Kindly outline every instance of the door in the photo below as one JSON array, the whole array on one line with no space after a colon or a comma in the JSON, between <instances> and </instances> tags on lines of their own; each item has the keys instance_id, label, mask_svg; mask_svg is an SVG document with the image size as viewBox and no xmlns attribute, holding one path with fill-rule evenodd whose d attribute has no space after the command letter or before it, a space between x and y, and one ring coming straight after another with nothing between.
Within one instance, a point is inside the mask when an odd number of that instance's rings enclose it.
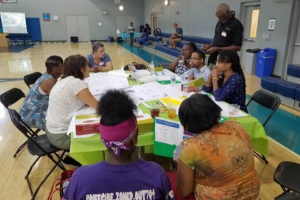
<instances>
[{"instance_id":1,"label":"door","mask_svg":"<svg viewBox=\"0 0 300 200\"><path fill-rule=\"evenodd\" d=\"M67 37L67 41L70 42L70 38L71 36L75 36L78 37L78 41L84 41L82 42L89 41L90 41L89 22L88 16L81 16L73 15L69 15L67 16L66 17L66 21Z\"/></svg>"},{"instance_id":2,"label":"door","mask_svg":"<svg viewBox=\"0 0 300 200\"><path fill-rule=\"evenodd\" d=\"M246 49L252 49L256 48L256 47L257 28L259 17L260 6L259 2L252 2L250 3L242 3L241 21L244 27L244 39L243 43L242 48L239 54L240 54L241 64L244 69L246 65Z\"/></svg>"},{"instance_id":3,"label":"door","mask_svg":"<svg viewBox=\"0 0 300 200\"><path fill-rule=\"evenodd\" d=\"M291 61L290 63L295 64L300 64L300 33L300 22L299 18L300 14L300 1L298 1L297 9L297 13L295 15L294 19L296 23L295 29L297 30L295 40L293 43L293 50Z\"/></svg>"},{"instance_id":4,"label":"door","mask_svg":"<svg viewBox=\"0 0 300 200\"><path fill-rule=\"evenodd\" d=\"M70 38L71 36L75 36L78 37L78 29L77 20L77 16L66 16L66 21L67 37L67 41L70 42Z\"/></svg>"},{"instance_id":5,"label":"door","mask_svg":"<svg viewBox=\"0 0 300 200\"><path fill-rule=\"evenodd\" d=\"M88 16L78 16L77 21L78 19L77 23L78 27L78 37L79 41L84 42L90 41L89 23L89 19Z\"/></svg>"},{"instance_id":6,"label":"door","mask_svg":"<svg viewBox=\"0 0 300 200\"><path fill-rule=\"evenodd\" d=\"M154 31L158 28L158 15L156 14L151 14L151 20L152 24L151 22L151 28L154 35Z\"/></svg>"}]
</instances>

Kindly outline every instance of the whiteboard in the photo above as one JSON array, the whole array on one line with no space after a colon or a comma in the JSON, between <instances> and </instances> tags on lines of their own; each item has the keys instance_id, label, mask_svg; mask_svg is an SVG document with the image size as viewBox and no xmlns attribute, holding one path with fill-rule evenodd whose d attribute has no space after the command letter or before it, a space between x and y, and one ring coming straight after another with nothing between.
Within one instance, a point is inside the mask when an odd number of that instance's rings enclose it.
<instances>
[{"instance_id":1,"label":"whiteboard","mask_svg":"<svg viewBox=\"0 0 300 200\"><path fill-rule=\"evenodd\" d=\"M28 34L27 29L26 22L25 13L9 12L0 12L2 25L3 27L3 32L12 33L17 33Z\"/></svg>"}]
</instances>

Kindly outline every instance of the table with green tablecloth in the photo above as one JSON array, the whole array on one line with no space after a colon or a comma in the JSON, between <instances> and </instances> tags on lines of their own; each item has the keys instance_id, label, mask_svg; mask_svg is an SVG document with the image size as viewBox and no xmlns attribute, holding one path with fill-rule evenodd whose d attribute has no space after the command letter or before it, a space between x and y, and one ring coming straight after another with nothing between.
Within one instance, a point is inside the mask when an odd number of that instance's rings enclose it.
<instances>
[{"instance_id":1,"label":"table with green tablecloth","mask_svg":"<svg viewBox=\"0 0 300 200\"><path fill-rule=\"evenodd\" d=\"M100 134L97 134L88 138L80 138L74 139L72 135L71 142L70 155L74 158L79 162L84 165L96 163L103 160L106 148L103 144L100 139ZM238 122L243 126L250 136L254 150L260 153L266 157L268 157L268 141L267 136L263 127L259 121L255 118L250 115L245 117L229 118L229 120L234 120ZM146 146L151 152L151 147L153 147L154 141L154 135L152 131L147 133L139 133L137 146ZM140 104L139 107L144 113L150 113L149 109L144 104ZM160 113L160 117L168 119L167 113ZM174 121L179 121L178 116L175 117Z\"/></svg>"}]
</instances>

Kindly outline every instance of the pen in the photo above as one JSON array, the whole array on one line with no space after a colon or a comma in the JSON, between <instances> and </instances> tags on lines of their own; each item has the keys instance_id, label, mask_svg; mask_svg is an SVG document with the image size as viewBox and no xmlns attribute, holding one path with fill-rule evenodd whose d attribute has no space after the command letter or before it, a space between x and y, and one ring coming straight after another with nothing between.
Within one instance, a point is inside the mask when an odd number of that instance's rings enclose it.
<instances>
[{"instance_id":1,"label":"pen","mask_svg":"<svg viewBox=\"0 0 300 200\"><path fill-rule=\"evenodd\" d=\"M165 75L163 71L162 73L164 75Z\"/></svg>"},{"instance_id":2,"label":"pen","mask_svg":"<svg viewBox=\"0 0 300 200\"><path fill-rule=\"evenodd\" d=\"M154 73L158 76L157 72Z\"/></svg>"}]
</instances>

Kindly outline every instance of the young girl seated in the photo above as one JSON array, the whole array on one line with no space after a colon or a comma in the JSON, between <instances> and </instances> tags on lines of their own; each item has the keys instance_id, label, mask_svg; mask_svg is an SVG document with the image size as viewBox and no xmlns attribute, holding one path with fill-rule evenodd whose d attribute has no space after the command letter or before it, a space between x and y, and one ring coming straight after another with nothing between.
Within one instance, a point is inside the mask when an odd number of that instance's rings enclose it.
<instances>
[{"instance_id":1,"label":"young girl seated","mask_svg":"<svg viewBox=\"0 0 300 200\"><path fill-rule=\"evenodd\" d=\"M230 104L235 104L239 105L241 110L248 112L245 102L246 98L246 86L244 74L240 63L240 59L238 55L235 51L229 50L223 50L218 55L216 64L204 86L203 87L203 91L213 93L216 100L219 101L225 101Z\"/></svg>"},{"instance_id":2,"label":"young girl seated","mask_svg":"<svg viewBox=\"0 0 300 200\"><path fill-rule=\"evenodd\" d=\"M55 84L57 80L63 72L63 59L58 56L50 56L45 63L46 67L46 71L34 84L31 88L24 101L21 107L20 111L20 115L23 121L32 128L36 128L40 129L45 130L46 122L46 116L48 105L50 91Z\"/></svg>"},{"instance_id":3,"label":"young girl seated","mask_svg":"<svg viewBox=\"0 0 300 200\"><path fill-rule=\"evenodd\" d=\"M137 108L133 100L124 91L110 90L101 97L98 109L98 114L101 115L100 124L100 131L101 139L107 148L107 160L93 165L84 166L76 170L72 177L65 194L64 199L68 200L95 199L120 199L167 200L175 199L174 197L170 182L164 170L158 164L137 159L136 161L131 160L132 155L136 148L138 137L138 130L136 117L133 113Z\"/></svg>"}]
</instances>

